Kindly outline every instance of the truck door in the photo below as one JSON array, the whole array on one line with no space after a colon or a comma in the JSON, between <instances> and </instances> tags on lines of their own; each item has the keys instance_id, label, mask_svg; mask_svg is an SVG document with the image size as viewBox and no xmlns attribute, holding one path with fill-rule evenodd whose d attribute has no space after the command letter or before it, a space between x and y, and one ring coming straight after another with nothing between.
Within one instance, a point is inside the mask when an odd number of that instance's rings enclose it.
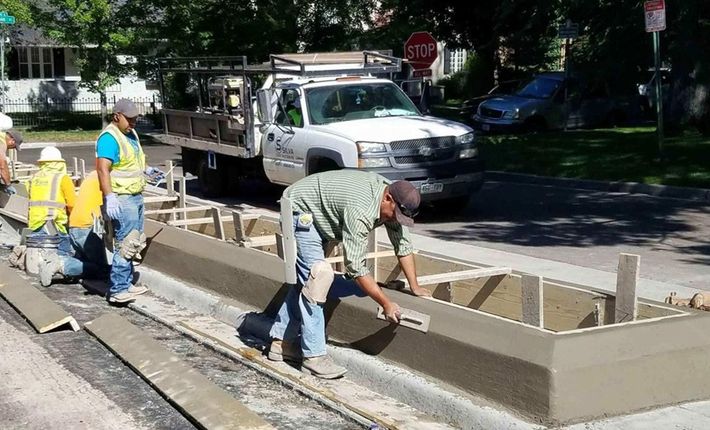
<instances>
[{"instance_id":1,"label":"truck door","mask_svg":"<svg viewBox=\"0 0 710 430\"><path fill-rule=\"evenodd\" d=\"M306 130L304 126L304 112L300 104L301 100L298 89L292 88L276 89L278 104L275 114L273 123L269 124L262 136L262 144L264 159L264 168L268 178L271 182L288 185L305 176L304 150L306 142Z\"/></svg>"}]
</instances>

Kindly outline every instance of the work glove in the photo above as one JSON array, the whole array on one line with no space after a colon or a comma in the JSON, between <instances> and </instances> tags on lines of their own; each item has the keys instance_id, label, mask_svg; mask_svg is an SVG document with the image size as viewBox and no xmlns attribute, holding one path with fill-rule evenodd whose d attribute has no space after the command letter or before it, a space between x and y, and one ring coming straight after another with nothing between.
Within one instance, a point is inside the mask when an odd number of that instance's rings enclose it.
<instances>
[{"instance_id":1,"label":"work glove","mask_svg":"<svg viewBox=\"0 0 710 430\"><path fill-rule=\"evenodd\" d=\"M8 194L9 195L13 195L17 193L16 189L11 185L7 185L9 186L4 187L4 192Z\"/></svg>"},{"instance_id":2,"label":"work glove","mask_svg":"<svg viewBox=\"0 0 710 430\"><path fill-rule=\"evenodd\" d=\"M145 169L144 173L147 177L147 181L153 185L156 185L164 179L166 175L163 171L159 169L154 167L149 166Z\"/></svg>"},{"instance_id":3,"label":"work glove","mask_svg":"<svg viewBox=\"0 0 710 430\"><path fill-rule=\"evenodd\" d=\"M115 220L119 218L122 212L120 204L117 197L115 193L111 193L105 196L105 205L106 213L111 219Z\"/></svg>"}]
</instances>

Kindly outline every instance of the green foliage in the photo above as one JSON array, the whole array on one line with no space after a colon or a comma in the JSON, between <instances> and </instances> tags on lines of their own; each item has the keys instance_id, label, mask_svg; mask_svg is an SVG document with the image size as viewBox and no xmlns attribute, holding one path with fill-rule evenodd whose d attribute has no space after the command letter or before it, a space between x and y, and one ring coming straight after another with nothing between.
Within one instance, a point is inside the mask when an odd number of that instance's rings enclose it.
<instances>
[{"instance_id":1,"label":"green foliage","mask_svg":"<svg viewBox=\"0 0 710 430\"><path fill-rule=\"evenodd\" d=\"M119 77L124 75L132 69L131 65L123 63L118 56L127 52L134 40L134 33L130 26L131 17L125 14L121 6L109 0L91 0L78 2L74 0L47 0L45 8L35 7L36 23L49 37L66 45L76 47L76 64L80 71L81 79L80 85L103 95L108 87L117 83Z\"/></svg>"}]
</instances>

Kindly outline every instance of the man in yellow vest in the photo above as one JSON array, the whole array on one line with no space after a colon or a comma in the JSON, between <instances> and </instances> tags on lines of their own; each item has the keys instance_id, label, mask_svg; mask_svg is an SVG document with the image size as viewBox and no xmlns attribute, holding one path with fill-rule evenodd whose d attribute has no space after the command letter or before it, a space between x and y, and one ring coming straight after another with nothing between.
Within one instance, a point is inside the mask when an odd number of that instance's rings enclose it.
<instances>
[{"instance_id":1,"label":"man in yellow vest","mask_svg":"<svg viewBox=\"0 0 710 430\"><path fill-rule=\"evenodd\" d=\"M23 139L21 133L15 130L11 129L4 132L0 132L0 181L4 191L9 194L15 194L16 192L15 188L11 185L11 179L10 170L7 159L7 149L19 149Z\"/></svg>"},{"instance_id":2,"label":"man in yellow vest","mask_svg":"<svg viewBox=\"0 0 710 430\"><path fill-rule=\"evenodd\" d=\"M155 177L161 174L160 170L146 166L145 156L134 128L139 112L137 106L129 99L119 99L113 108L112 121L102 132L96 143L97 171L101 190L104 196L104 211L112 221L114 233L114 250L110 276L108 299L110 303L128 303L134 301L136 296L147 291L145 287L132 285L133 271L132 261L145 245L145 238L143 234L144 214L144 205L142 193L146 184L145 175Z\"/></svg>"},{"instance_id":3,"label":"man in yellow vest","mask_svg":"<svg viewBox=\"0 0 710 430\"><path fill-rule=\"evenodd\" d=\"M96 170L87 176L81 184L75 204L69 216L69 237L73 251L73 258L62 254L56 258L50 258L40 269L40 281L43 286L50 286L54 275L62 275L66 277L79 277L93 279L103 279L108 277L110 269L107 263L103 240L96 232L101 216L101 208L103 201Z\"/></svg>"},{"instance_id":4,"label":"man in yellow vest","mask_svg":"<svg viewBox=\"0 0 710 430\"><path fill-rule=\"evenodd\" d=\"M30 179L28 185L29 200L28 207L28 226L35 236L40 235L59 235L61 239L59 247L60 252L66 254L72 253L67 230L68 216L75 203L74 185L67 173L66 164L59 150L55 147L49 146L42 150L38 161L39 169Z\"/></svg>"}]
</instances>

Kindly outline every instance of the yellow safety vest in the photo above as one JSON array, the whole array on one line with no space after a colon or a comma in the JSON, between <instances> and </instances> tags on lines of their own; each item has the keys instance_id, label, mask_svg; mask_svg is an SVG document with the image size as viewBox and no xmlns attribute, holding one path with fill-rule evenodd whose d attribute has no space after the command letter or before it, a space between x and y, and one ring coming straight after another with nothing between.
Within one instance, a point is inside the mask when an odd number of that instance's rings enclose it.
<instances>
[{"instance_id":1,"label":"yellow safety vest","mask_svg":"<svg viewBox=\"0 0 710 430\"><path fill-rule=\"evenodd\" d=\"M66 234L67 228L68 216L66 210L66 202L63 194L61 191L61 182L65 174L56 172L51 172L40 170L30 179L28 225L29 228L34 231L40 228L46 223L52 221L59 232Z\"/></svg>"},{"instance_id":2,"label":"yellow safety vest","mask_svg":"<svg viewBox=\"0 0 710 430\"><path fill-rule=\"evenodd\" d=\"M142 193L145 187L146 183L144 175L145 165L145 155L142 149L137 133L133 130L131 131L137 143L137 147L131 144L125 134L120 131L112 122L103 130L102 135L107 132L118 142L119 150L119 161L112 165L110 174L112 190L117 194L137 194Z\"/></svg>"}]
</instances>

